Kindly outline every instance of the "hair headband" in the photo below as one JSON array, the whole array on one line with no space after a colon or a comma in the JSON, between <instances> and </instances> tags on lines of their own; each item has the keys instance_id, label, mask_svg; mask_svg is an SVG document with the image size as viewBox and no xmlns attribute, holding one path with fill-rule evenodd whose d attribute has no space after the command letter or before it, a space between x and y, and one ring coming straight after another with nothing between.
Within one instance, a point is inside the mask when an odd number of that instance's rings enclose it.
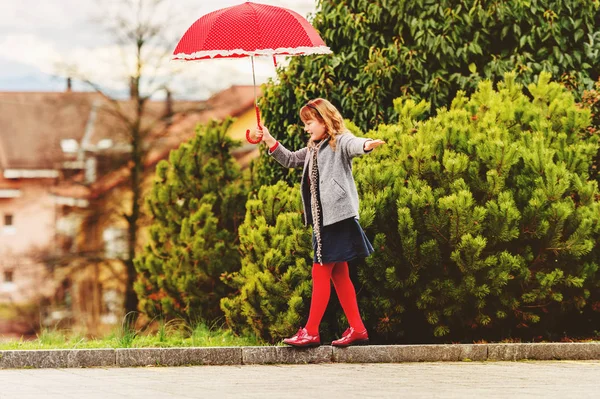
<instances>
[{"instance_id":1,"label":"hair headband","mask_svg":"<svg viewBox=\"0 0 600 399\"><path fill-rule=\"evenodd\" d=\"M323 118L323 117L318 109L311 103L307 103L306 106L316 111L318 115L322 118Z\"/></svg>"}]
</instances>

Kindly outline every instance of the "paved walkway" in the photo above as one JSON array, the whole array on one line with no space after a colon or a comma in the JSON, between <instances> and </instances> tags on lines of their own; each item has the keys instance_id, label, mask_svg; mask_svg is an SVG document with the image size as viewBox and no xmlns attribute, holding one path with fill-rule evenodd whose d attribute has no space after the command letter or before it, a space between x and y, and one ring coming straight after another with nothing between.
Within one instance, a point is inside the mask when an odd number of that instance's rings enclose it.
<instances>
[{"instance_id":1,"label":"paved walkway","mask_svg":"<svg viewBox=\"0 0 600 399\"><path fill-rule=\"evenodd\" d=\"M452 362L418 363L356 364L269 365L120 368L60 369L16 369L0 370L0 399L28 399L32 398L55 399L86 399L141 398L145 399L234 398L300 398L304 399L321 398L498 398L598 398L600 394L600 361L524 361L520 362Z\"/></svg>"}]
</instances>

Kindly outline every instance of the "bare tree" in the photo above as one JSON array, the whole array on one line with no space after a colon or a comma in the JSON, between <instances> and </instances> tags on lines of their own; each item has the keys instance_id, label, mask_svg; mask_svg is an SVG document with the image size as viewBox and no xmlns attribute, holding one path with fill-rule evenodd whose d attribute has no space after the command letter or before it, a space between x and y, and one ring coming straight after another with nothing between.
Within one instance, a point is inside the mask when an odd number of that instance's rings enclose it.
<instances>
[{"instance_id":1,"label":"bare tree","mask_svg":"<svg viewBox=\"0 0 600 399\"><path fill-rule=\"evenodd\" d=\"M128 255L125 260L127 272L125 307L126 312L137 310L138 299L133 289L133 284L136 278L134 263L137 248L142 192L141 185L144 174L144 162L147 151L145 136L155 127L153 123L143 124L146 103L152 95L167 84L159 72L164 63L168 60L175 43L169 39L165 16L166 7L163 0L128 0L120 2L113 15L101 21L117 41L124 54L123 59L126 63L132 57L126 52L131 51L133 55L133 69L130 78L130 93L134 111L132 115L120 108L118 101L113 101L115 114L121 119L128 128L128 140L131 147L130 162L129 188L131 192L131 210L123 215L128 225Z\"/></svg>"},{"instance_id":2,"label":"bare tree","mask_svg":"<svg viewBox=\"0 0 600 399\"><path fill-rule=\"evenodd\" d=\"M99 18L95 18L96 22L106 29L118 47L120 55L115 61L116 66L124 66L128 76L122 76L129 88L129 101L123 101L108 94L101 84L90 77L82 75L74 66L69 67L69 75L84 81L104 97L109 105L104 111L116 118L124 128L124 136L129 148L121 165L127 165L128 173L128 188L131 194L131 207L121 215L127 222L128 255L123 259L127 272L127 279L125 299L125 313L137 310L138 300L133 288L137 273L133 264L137 251L142 201L142 182L145 172L145 159L150 149L152 139L148 141L148 135L152 132L154 139L161 117L150 113L147 106L150 98L158 92L167 88L175 73L171 65L166 68L176 41L170 31L176 19L169 11L166 0L120 0L116 2L98 2L100 9Z\"/></svg>"}]
</instances>

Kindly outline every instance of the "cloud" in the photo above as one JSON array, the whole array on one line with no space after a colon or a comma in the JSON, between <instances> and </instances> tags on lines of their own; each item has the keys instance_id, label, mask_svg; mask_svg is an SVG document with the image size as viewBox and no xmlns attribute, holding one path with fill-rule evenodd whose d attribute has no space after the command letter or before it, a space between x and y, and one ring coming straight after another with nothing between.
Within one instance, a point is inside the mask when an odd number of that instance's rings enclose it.
<instances>
[{"instance_id":1,"label":"cloud","mask_svg":"<svg viewBox=\"0 0 600 399\"><path fill-rule=\"evenodd\" d=\"M108 15L104 10L106 18L110 18L110 8L121 5L121 0L105 0L100 3L90 0L57 0L42 2L38 0L5 1L0 18L0 75L0 85L8 76L15 77L11 88L25 79L25 72L19 76L18 65L22 65L28 77L32 76L32 69L39 71L39 77L33 80L48 82L47 75L68 76L74 70L110 91L127 92L128 79L134 67L131 53L114 44L114 38L102 28L101 24L92 23L92 17L102 15L97 4L109 5ZM192 98L201 98L234 84L252 84L252 68L249 58L241 59L211 60L195 62L167 62L154 73L158 84L167 83L176 95ZM204 14L222 8L239 4L244 0L167 0L164 14L176 17L163 23L170 24L174 42L184 33L190 25ZM262 3L285 7L304 15L314 11L314 0L261 0ZM275 76L275 69L271 58L256 58L255 67L257 84L264 82L270 77ZM170 79L174 69L179 71L174 79ZM55 86L41 87L38 90L53 89Z\"/></svg>"},{"instance_id":2,"label":"cloud","mask_svg":"<svg viewBox=\"0 0 600 399\"><path fill-rule=\"evenodd\" d=\"M0 57L15 62L21 63L28 66L36 66L41 72L48 73L52 73L55 63L61 59L61 55L56 49L54 43L50 41L31 34L17 34L6 36L0 39Z\"/></svg>"},{"instance_id":3,"label":"cloud","mask_svg":"<svg viewBox=\"0 0 600 399\"><path fill-rule=\"evenodd\" d=\"M25 32L32 29L43 29L47 28L60 29L70 25L71 22L78 16L86 13L85 8L78 6L79 1L75 0L71 0L45 1L41 2L37 0L20 0L18 1L4 1L2 5L2 11L0 14L0 26L2 30L19 31ZM65 10L69 10L69 16L66 15Z\"/></svg>"}]
</instances>

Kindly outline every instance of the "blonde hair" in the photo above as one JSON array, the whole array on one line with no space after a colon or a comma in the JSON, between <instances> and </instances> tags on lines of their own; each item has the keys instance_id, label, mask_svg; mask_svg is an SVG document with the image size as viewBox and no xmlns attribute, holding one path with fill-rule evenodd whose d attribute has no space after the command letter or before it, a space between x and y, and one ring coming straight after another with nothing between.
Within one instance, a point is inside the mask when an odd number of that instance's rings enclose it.
<instances>
[{"instance_id":1,"label":"blonde hair","mask_svg":"<svg viewBox=\"0 0 600 399\"><path fill-rule=\"evenodd\" d=\"M326 133L329 138L329 144L335 151L336 143L336 136L346 131L344 121L342 116L335 106L328 101L322 98L316 98L318 99L311 100L300 109L300 118L305 123L309 120L316 120L323 124L326 128ZM309 149L315 145L311 137L308 144Z\"/></svg>"}]
</instances>

